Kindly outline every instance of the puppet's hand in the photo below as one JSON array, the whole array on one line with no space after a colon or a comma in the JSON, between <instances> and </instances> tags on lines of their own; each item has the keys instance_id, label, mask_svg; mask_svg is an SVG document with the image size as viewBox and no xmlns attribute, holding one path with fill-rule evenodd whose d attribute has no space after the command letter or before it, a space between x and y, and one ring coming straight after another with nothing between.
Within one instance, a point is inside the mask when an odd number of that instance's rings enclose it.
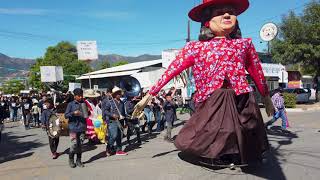
<instances>
[{"instance_id":1,"label":"puppet's hand","mask_svg":"<svg viewBox=\"0 0 320 180\"><path fill-rule=\"evenodd\" d=\"M266 96L265 98L264 96L264 103L267 115L269 116L267 117L273 116L275 112L275 108L274 107L271 99L270 96Z\"/></svg>"}]
</instances>

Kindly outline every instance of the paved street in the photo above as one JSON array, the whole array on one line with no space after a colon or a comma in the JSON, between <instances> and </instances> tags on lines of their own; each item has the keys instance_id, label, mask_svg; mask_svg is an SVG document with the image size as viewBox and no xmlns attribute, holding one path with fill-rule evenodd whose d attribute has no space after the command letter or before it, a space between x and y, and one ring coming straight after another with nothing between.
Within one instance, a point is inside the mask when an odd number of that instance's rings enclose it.
<instances>
[{"instance_id":1,"label":"paved street","mask_svg":"<svg viewBox=\"0 0 320 180\"><path fill-rule=\"evenodd\" d=\"M41 129L32 129L27 131L19 124L7 123L4 136L3 141L0 147L0 180L6 180L47 179L58 180L81 179L142 180L188 180L235 179L239 180L266 179L283 180L281 179L298 180L303 179L314 180L319 179L320 173L320 146L319 141L320 131L320 111L310 111L306 112L288 113L292 134L286 134L278 133L275 127L269 136L269 140L272 146L267 164L254 166L249 168L244 172L239 169L233 171L228 169L217 170L209 169L189 163L193 160L176 151L174 145L164 142L161 134L155 136L147 142L144 140L142 147L125 147L130 155L123 157L104 157L103 152L105 149L105 145L86 146L83 158L86 168L69 169L67 152L69 144L67 137L61 137L58 150L65 153L56 160L51 159L47 136ZM188 119L188 115L179 115L180 120L176 123L181 125L174 129L174 135L178 132L184 121ZM264 114L265 120L269 119Z\"/></svg>"}]
</instances>

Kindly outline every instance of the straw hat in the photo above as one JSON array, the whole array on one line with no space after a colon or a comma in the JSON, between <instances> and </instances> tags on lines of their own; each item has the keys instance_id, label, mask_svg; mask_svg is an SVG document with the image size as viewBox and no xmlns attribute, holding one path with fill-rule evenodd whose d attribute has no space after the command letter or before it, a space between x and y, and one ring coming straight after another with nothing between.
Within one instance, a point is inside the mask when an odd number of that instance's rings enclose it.
<instances>
[{"instance_id":1,"label":"straw hat","mask_svg":"<svg viewBox=\"0 0 320 180\"><path fill-rule=\"evenodd\" d=\"M90 97L88 98L92 97L93 98L101 96L100 95L100 94L96 92L92 89L87 89L89 90L85 90L83 94L84 97Z\"/></svg>"},{"instance_id":2,"label":"straw hat","mask_svg":"<svg viewBox=\"0 0 320 180\"><path fill-rule=\"evenodd\" d=\"M112 89L112 95L113 95L119 92L122 94L123 90L120 88L116 86Z\"/></svg>"},{"instance_id":3,"label":"straw hat","mask_svg":"<svg viewBox=\"0 0 320 180\"><path fill-rule=\"evenodd\" d=\"M201 19L202 13L207 7L211 7L225 5L232 5L236 10L237 15L239 15L248 9L249 5L249 1L247 0L203 0L203 3L193 8L188 14L191 19L197 22L201 22Z\"/></svg>"}]
</instances>

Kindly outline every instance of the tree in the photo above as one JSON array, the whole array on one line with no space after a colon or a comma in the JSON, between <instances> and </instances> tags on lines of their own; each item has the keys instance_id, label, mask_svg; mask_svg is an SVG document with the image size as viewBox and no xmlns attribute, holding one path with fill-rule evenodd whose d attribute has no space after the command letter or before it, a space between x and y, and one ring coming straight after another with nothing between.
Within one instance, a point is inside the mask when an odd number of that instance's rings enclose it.
<instances>
[{"instance_id":1,"label":"tree","mask_svg":"<svg viewBox=\"0 0 320 180\"><path fill-rule=\"evenodd\" d=\"M21 90L25 89L25 85L24 85L23 81L19 80L9 80L4 83L3 84L1 88L1 92L2 91L6 94L19 94Z\"/></svg>"},{"instance_id":2,"label":"tree","mask_svg":"<svg viewBox=\"0 0 320 180\"><path fill-rule=\"evenodd\" d=\"M46 89L43 83L40 82L40 66L62 66L64 75L63 87L63 91L67 90L69 82L76 82L76 76L80 76L82 74L90 72L91 70L90 66L84 62L77 59L77 51L76 47L72 44L68 42L63 41L54 46L48 47L46 52L42 58L37 58L35 63L30 69L30 76L29 80L32 87L40 89Z\"/></svg>"},{"instance_id":3,"label":"tree","mask_svg":"<svg viewBox=\"0 0 320 180\"><path fill-rule=\"evenodd\" d=\"M292 10L287 16L283 17L282 22L279 27L280 27L279 37L271 43L271 52L275 61L285 64L300 64L303 73L304 72L316 76L320 76L320 4L319 0L315 0L310 3L306 5L304 10L301 15L296 15Z\"/></svg>"},{"instance_id":4,"label":"tree","mask_svg":"<svg viewBox=\"0 0 320 180\"><path fill-rule=\"evenodd\" d=\"M97 65L96 70L99 70L109 68L111 67L111 65L108 60L103 60L105 61L100 61Z\"/></svg>"},{"instance_id":5,"label":"tree","mask_svg":"<svg viewBox=\"0 0 320 180\"><path fill-rule=\"evenodd\" d=\"M128 61L119 61L117 62L116 62L111 66L114 67L123 65L128 64Z\"/></svg>"},{"instance_id":6,"label":"tree","mask_svg":"<svg viewBox=\"0 0 320 180\"><path fill-rule=\"evenodd\" d=\"M271 51L273 58L276 62L280 62L284 64L294 64L301 63L302 68L306 69L310 72L315 75L320 75L320 3L317 1L313 1L312 3L308 4L304 10L303 14L299 16L292 12L288 15L284 17L280 26L279 38L278 38L271 43Z\"/></svg>"}]
</instances>

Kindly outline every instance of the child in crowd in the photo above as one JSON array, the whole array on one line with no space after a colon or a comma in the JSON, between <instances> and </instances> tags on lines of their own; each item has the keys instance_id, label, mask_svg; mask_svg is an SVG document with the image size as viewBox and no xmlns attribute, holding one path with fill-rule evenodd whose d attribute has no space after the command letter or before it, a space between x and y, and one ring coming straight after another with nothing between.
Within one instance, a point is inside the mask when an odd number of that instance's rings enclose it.
<instances>
[{"instance_id":1,"label":"child in crowd","mask_svg":"<svg viewBox=\"0 0 320 180\"><path fill-rule=\"evenodd\" d=\"M39 118L40 110L41 110L38 106L38 102L34 102L31 110L32 116L33 116L34 124L35 127L39 127L40 126L39 123Z\"/></svg>"},{"instance_id":2,"label":"child in crowd","mask_svg":"<svg viewBox=\"0 0 320 180\"><path fill-rule=\"evenodd\" d=\"M165 99L166 99L164 103L163 107L165 114L165 118L167 126L167 132L164 138L164 140L169 142L173 142L173 139L171 137L172 125L175 118L175 113L176 105L172 99L171 93L167 93L169 94L166 94Z\"/></svg>"},{"instance_id":3,"label":"child in crowd","mask_svg":"<svg viewBox=\"0 0 320 180\"><path fill-rule=\"evenodd\" d=\"M53 110L54 106L53 105L53 100L51 99L46 99L43 104L43 111L41 115L41 119L42 127L43 129L48 130L49 126L49 122L50 116L54 113ZM48 135L50 149L52 153L52 157L53 159L57 159L59 155L57 152L57 150L59 142L59 136L54 138L53 138Z\"/></svg>"}]
</instances>

